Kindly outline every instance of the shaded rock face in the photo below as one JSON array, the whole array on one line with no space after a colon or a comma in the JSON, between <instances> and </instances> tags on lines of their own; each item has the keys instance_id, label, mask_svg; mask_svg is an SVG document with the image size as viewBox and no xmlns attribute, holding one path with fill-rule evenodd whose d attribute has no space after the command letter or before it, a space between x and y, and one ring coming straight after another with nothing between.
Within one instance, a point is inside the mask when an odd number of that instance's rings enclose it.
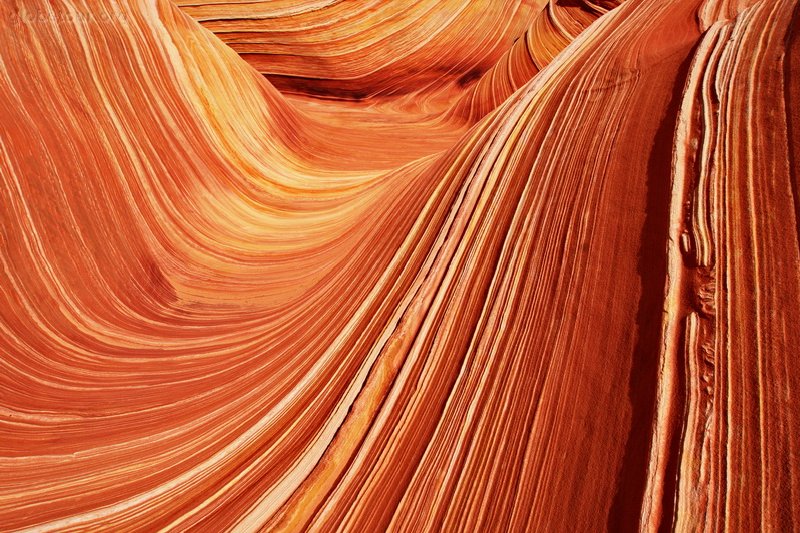
<instances>
[{"instance_id":1,"label":"shaded rock face","mask_svg":"<svg viewBox=\"0 0 800 533\"><path fill-rule=\"evenodd\" d=\"M137 0L4 0L0 13L0 530L71 531L597 531L791 531L800 523L799 404L800 302L800 8L795 0L461 1L402 2Z\"/></svg>"}]
</instances>

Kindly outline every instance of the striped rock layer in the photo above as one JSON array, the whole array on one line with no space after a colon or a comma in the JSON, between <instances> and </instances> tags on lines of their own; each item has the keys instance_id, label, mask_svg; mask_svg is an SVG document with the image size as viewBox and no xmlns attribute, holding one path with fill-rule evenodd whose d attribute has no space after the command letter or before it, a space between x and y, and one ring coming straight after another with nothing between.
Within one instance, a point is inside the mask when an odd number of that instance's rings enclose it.
<instances>
[{"instance_id":1,"label":"striped rock layer","mask_svg":"<svg viewBox=\"0 0 800 533\"><path fill-rule=\"evenodd\" d=\"M790 531L800 526L800 198L800 3L796 0L632 0L402 1L5 0L0 3L0 531L658 531Z\"/></svg>"}]
</instances>

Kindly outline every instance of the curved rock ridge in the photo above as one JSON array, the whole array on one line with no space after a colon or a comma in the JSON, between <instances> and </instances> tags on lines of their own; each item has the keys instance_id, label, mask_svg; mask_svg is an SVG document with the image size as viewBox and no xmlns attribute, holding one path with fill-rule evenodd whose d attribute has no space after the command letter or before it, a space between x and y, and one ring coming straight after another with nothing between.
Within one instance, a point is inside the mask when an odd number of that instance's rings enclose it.
<instances>
[{"instance_id":1,"label":"curved rock ridge","mask_svg":"<svg viewBox=\"0 0 800 533\"><path fill-rule=\"evenodd\" d=\"M577 2L573 0L549 0L535 16L523 34L516 39L511 47L478 82L474 85L452 106L451 113L473 121L481 118L510 96L515 91L524 85L536 74L549 63L586 28L599 17L621 2L621 0L608 2L604 5L598 5L588 2Z\"/></svg>"},{"instance_id":2,"label":"curved rock ridge","mask_svg":"<svg viewBox=\"0 0 800 533\"><path fill-rule=\"evenodd\" d=\"M491 67L526 26L529 19L544 6L547 0L513 0L508 2L447 0L426 0L411 2L400 0L371 0L348 2L337 0L235 2L210 0L176 0L175 4L221 38L280 89L291 92L332 98L361 99L377 95L397 95L454 82L459 78L465 83Z\"/></svg>"},{"instance_id":3,"label":"curved rock ridge","mask_svg":"<svg viewBox=\"0 0 800 533\"><path fill-rule=\"evenodd\" d=\"M793 531L800 522L800 372L793 358L800 350L800 9L796 0L393 1L5 0L0 9L0 531Z\"/></svg>"}]
</instances>

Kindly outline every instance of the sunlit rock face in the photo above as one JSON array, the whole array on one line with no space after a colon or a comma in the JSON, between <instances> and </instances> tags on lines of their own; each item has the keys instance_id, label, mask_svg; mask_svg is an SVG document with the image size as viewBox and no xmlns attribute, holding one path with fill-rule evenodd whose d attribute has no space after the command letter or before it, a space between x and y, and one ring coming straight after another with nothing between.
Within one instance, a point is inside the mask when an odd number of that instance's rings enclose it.
<instances>
[{"instance_id":1,"label":"sunlit rock face","mask_svg":"<svg viewBox=\"0 0 800 533\"><path fill-rule=\"evenodd\" d=\"M5 0L0 3L0 530L63 531L791 531L800 524L800 206L800 9L796 0L462 1Z\"/></svg>"}]
</instances>

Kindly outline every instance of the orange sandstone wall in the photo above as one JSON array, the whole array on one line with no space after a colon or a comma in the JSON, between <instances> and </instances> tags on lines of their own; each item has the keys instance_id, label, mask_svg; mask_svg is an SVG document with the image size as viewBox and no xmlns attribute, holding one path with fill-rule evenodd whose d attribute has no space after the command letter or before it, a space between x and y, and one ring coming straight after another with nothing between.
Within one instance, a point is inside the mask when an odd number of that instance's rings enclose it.
<instances>
[{"instance_id":1,"label":"orange sandstone wall","mask_svg":"<svg viewBox=\"0 0 800 533\"><path fill-rule=\"evenodd\" d=\"M657 531L792 531L800 522L800 369L800 199L800 9L796 0L461 1L372 1L6 0L0 4L0 531Z\"/></svg>"}]
</instances>

